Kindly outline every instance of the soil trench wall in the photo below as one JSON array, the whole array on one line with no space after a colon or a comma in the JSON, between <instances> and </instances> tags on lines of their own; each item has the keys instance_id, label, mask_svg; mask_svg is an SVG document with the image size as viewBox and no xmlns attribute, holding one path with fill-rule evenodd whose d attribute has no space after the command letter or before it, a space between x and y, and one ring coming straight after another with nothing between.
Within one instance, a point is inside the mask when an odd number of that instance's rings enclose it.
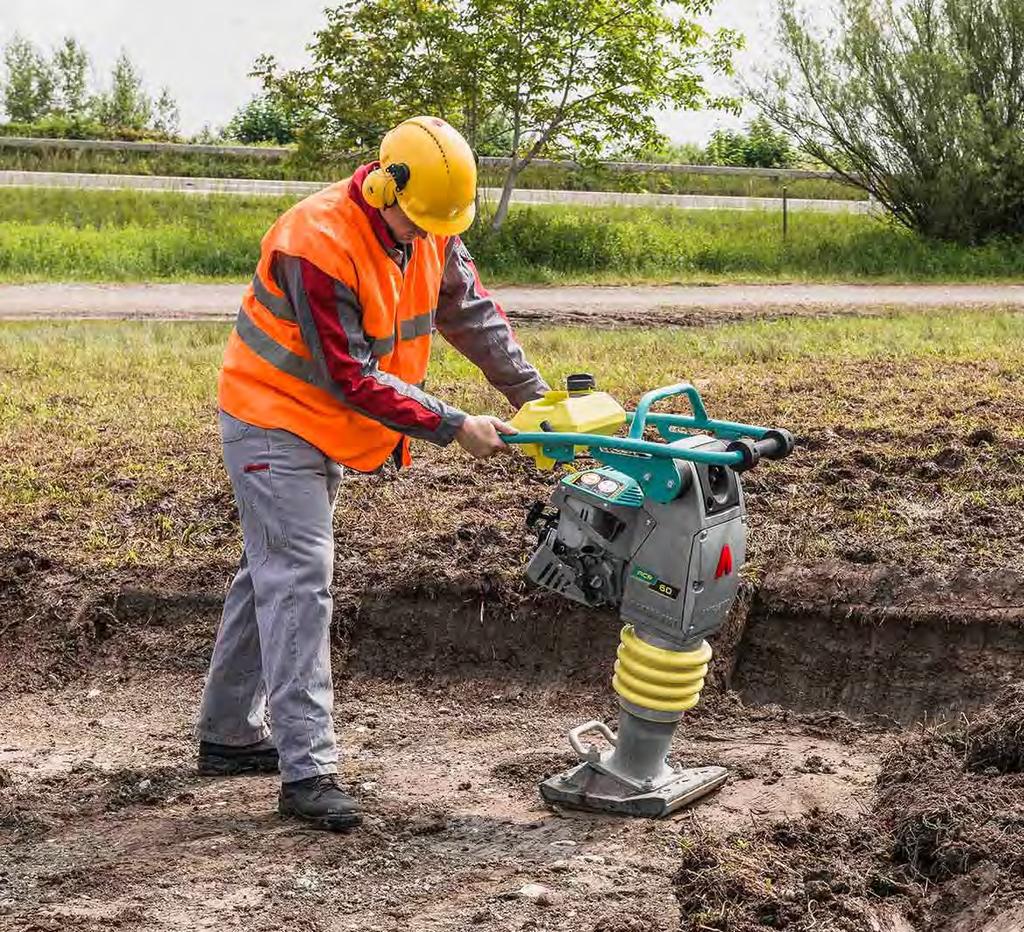
<instances>
[{"instance_id":1,"label":"soil trench wall","mask_svg":"<svg viewBox=\"0 0 1024 932\"><path fill-rule=\"evenodd\" d=\"M1024 580L1006 572L946 577L911 576L899 569L823 563L810 568L784 568L769 574L757 588L746 585L727 626L712 639L716 655L706 689L726 685L738 691L749 705L775 703L798 711L839 710L856 717L903 723L944 718L979 707L1007 683L1024 681L1024 608L1019 604ZM401 679L498 679L528 682L593 684L596 693L610 695L609 684L621 622L614 612L588 610L549 594L441 589L432 593L414 589L370 594L335 606L336 675ZM5 589L0 618L0 689L17 691L92 675L98 670L203 672L208 663L223 598L217 583L223 568L207 567L183 592L180 578L173 589L147 588L138 580L121 579L112 593L50 561L26 561Z\"/></svg>"},{"instance_id":2,"label":"soil trench wall","mask_svg":"<svg viewBox=\"0 0 1024 932\"><path fill-rule=\"evenodd\" d=\"M898 569L827 564L809 568L789 568L769 575L756 593L739 646L731 685L751 704L775 703L799 711L823 709L840 710L859 718L879 716L905 723L948 718L984 705L1005 685L1024 680L1024 610L1018 594L1024 590L1024 580L1007 573L965 573L952 577L912 576Z\"/></svg>"}]
</instances>

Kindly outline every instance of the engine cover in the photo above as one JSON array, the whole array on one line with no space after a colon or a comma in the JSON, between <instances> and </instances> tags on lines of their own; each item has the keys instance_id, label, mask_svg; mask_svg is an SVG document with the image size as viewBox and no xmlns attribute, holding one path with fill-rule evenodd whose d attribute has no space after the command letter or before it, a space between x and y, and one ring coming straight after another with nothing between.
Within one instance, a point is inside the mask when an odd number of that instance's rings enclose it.
<instances>
[{"instance_id":1,"label":"engine cover","mask_svg":"<svg viewBox=\"0 0 1024 932\"><path fill-rule=\"evenodd\" d=\"M587 606L616 606L624 620L656 633L672 644L684 645L717 630L724 622L738 591L739 569L745 560L746 518L740 475L725 467L674 459L680 478L680 496L665 504L646 499L637 480L610 467L581 471L561 480L547 509L534 509L529 522L538 532L539 544L526 569L527 577L537 584ZM681 446L722 450L725 444L711 437L690 437L675 442Z\"/></svg>"}]
</instances>

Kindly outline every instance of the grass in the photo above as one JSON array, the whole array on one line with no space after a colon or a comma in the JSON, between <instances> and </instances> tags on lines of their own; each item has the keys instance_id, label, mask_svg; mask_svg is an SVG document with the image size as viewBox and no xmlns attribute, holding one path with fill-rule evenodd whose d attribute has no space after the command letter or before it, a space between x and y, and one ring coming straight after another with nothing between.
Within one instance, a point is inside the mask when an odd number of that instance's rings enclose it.
<instances>
[{"instance_id":1,"label":"grass","mask_svg":"<svg viewBox=\"0 0 1024 932\"><path fill-rule=\"evenodd\" d=\"M927 241L877 219L863 216L796 214L791 217L789 239L783 242L778 215L753 212L621 208L515 207L501 233L492 236L481 223L465 236L487 280L497 283L575 283L816 280L827 281L1013 281L1024 275L1024 251L1017 242L996 242L974 249ZM264 230L296 199L8 188L0 192L0 281L96 280L120 281L243 280L251 274Z\"/></svg>"},{"instance_id":2,"label":"grass","mask_svg":"<svg viewBox=\"0 0 1024 932\"><path fill-rule=\"evenodd\" d=\"M1024 317L999 311L949 312L881 318L791 319L698 330L595 332L578 328L522 328L524 348L553 383L571 371L592 370L605 388L630 405L648 388L688 378L699 385L712 416L793 428L802 444L792 459L760 468L745 478L754 532L754 562L835 559L904 564L923 570L1024 564L1024 535L1018 517L1024 498L1024 431L1019 424L1024 367L1017 348L1024 337ZM0 326L0 550L17 547L58 558L73 553L77 566L196 573L204 567L229 563L237 552L237 529L219 454L215 423L215 382L227 328L216 324L38 322ZM348 590L422 579L453 586L453 565L464 578L518 579L524 507L550 490L551 476L536 474L519 458L479 465L457 450L417 445L417 466L396 481L349 475L338 517L339 559L347 566L339 584ZM470 411L509 412L470 365L439 340L430 379L431 390ZM490 529L479 541L465 528ZM395 550L395 534L408 543Z\"/></svg>"},{"instance_id":3,"label":"grass","mask_svg":"<svg viewBox=\"0 0 1024 932\"><path fill-rule=\"evenodd\" d=\"M241 155L155 154L134 151L116 152L4 148L0 137L0 170L13 170L183 176L189 177L244 178L298 180L333 180L347 176L357 165L353 162L330 160L315 162L297 157L282 159L256 158ZM862 191L838 182L812 179L783 182L771 179L736 176L707 176L613 171L599 167L570 169L535 165L522 173L517 185L522 188L779 197L785 184L791 198L865 199ZM482 169L480 182L485 186L501 186L505 177L498 169Z\"/></svg>"}]
</instances>

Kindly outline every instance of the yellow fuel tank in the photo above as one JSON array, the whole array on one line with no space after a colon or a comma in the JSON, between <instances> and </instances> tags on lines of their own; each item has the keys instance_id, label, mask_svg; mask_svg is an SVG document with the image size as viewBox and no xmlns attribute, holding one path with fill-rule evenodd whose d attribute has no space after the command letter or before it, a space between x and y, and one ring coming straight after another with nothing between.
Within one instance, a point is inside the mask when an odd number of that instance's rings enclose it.
<instances>
[{"instance_id":1,"label":"yellow fuel tank","mask_svg":"<svg viewBox=\"0 0 1024 932\"><path fill-rule=\"evenodd\" d=\"M593 377L585 374L568 376L566 390L549 390L542 398L526 403L510 422L521 432L539 432L544 431L611 435L626 422L626 412L612 396L602 391L596 391ZM524 444L522 451L534 458L538 469L552 469L557 462L544 455L540 444Z\"/></svg>"}]
</instances>

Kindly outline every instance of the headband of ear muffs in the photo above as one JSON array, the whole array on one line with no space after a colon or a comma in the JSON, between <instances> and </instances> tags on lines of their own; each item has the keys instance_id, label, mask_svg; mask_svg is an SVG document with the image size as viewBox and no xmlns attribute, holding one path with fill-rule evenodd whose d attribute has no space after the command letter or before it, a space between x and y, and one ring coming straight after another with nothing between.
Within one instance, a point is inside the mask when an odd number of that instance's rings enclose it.
<instances>
[{"instance_id":1,"label":"headband of ear muffs","mask_svg":"<svg viewBox=\"0 0 1024 932\"><path fill-rule=\"evenodd\" d=\"M408 183L411 174L408 166L403 163L395 163L385 168L379 167L369 173L363 181L362 188L363 197L370 206L380 209L392 206L397 202L397 195Z\"/></svg>"}]
</instances>

